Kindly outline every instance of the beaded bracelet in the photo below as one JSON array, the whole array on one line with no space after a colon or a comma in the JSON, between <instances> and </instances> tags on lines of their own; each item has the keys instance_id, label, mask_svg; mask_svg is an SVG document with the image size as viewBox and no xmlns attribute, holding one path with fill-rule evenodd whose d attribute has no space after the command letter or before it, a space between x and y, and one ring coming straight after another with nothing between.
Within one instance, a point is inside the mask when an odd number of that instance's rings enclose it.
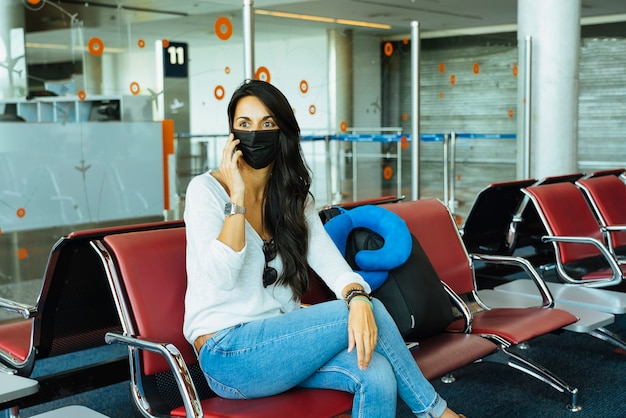
<instances>
[{"instance_id":1,"label":"beaded bracelet","mask_svg":"<svg viewBox=\"0 0 626 418\"><path fill-rule=\"evenodd\" d=\"M356 289L351 289L347 292L345 297L344 300L348 309L350 303L353 298L359 296L367 298L369 300L371 300L371 296L366 292L364 290L355 288Z\"/></svg>"},{"instance_id":2,"label":"beaded bracelet","mask_svg":"<svg viewBox=\"0 0 626 418\"><path fill-rule=\"evenodd\" d=\"M359 295L352 297L352 298L348 304L348 309L353 300L362 300L368 303L372 309L373 311L373 305L369 297Z\"/></svg>"},{"instance_id":3,"label":"beaded bracelet","mask_svg":"<svg viewBox=\"0 0 626 418\"><path fill-rule=\"evenodd\" d=\"M353 287L349 289L348 289L344 295L344 300L347 300L352 293L353 292L362 292L364 291L362 287Z\"/></svg>"}]
</instances>

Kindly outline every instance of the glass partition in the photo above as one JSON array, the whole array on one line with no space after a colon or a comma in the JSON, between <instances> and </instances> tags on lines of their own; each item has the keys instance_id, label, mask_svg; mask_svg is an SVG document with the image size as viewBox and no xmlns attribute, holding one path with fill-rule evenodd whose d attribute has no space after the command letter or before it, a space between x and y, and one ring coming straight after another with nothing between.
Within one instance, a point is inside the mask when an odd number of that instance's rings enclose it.
<instances>
[{"instance_id":1,"label":"glass partition","mask_svg":"<svg viewBox=\"0 0 626 418\"><path fill-rule=\"evenodd\" d=\"M15 84L3 89L0 104L0 296L33 304L50 249L58 238L74 230L113 224L125 224L182 217L186 185L193 176L217 167L228 128L226 109L230 96L245 77L242 8L239 2L185 2L179 10L121 6L115 0L90 3L33 1L19 2L13 41L23 36L23 49L0 48L0 61L15 60L15 67L0 66L3 83L15 74ZM515 33L421 39L420 54L420 161L412 161L410 127L412 122L410 28L363 27L362 22L340 22L322 12L303 16L283 11L278 0L269 9L254 9L254 77L274 83L291 102L302 130L303 148L314 177L313 191L319 206L385 196L410 196L413 167L419 167L420 196L444 199L461 222L476 194L490 182L514 179L516 158L518 50ZM583 65L591 65L601 52L610 48L615 59L626 56L623 37L604 42L596 38L584 45ZM598 155L585 137L581 159L595 165L615 163L616 153ZM161 122L173 120L173 133ZM599 91L581 86L581 91Z\"/></svg>"}]
</instances>

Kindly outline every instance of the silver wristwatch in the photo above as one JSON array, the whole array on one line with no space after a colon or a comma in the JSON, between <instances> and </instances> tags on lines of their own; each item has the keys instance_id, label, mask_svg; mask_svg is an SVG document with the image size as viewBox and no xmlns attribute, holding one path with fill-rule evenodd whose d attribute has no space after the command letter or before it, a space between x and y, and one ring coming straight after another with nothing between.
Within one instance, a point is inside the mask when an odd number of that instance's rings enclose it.
<instances>
[{"instance_id":1,"label":"silver wristwatch","mask_svg":"<svg viewBox=\"0 0 626 418\"><path fill-rule=\"evenodd\" d=\"M234 203L230 202L225 205L224 211L224 215L226 216L230 216L236 214L244 214L245 216L246 211L245 207L237 205Z\"/></svg>"}]
</instances>

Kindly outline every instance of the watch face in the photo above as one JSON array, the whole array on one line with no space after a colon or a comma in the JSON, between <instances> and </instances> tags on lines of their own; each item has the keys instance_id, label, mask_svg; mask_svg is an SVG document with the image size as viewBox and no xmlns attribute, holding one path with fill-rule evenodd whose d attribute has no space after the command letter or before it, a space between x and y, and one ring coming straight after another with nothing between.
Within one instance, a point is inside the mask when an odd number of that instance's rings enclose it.
<instances>
[{"instance_id":1,"label":"watch face","mask_svg":"<svg viewBox=\"0 0 626 418\"><path fill-rule=\"evenodd\" d=\"M245 214L245 208L232 203L233 202L230 202L225 205L224 214L228 216L230 215L239 214Z\"/></svg>"}]
</instances>

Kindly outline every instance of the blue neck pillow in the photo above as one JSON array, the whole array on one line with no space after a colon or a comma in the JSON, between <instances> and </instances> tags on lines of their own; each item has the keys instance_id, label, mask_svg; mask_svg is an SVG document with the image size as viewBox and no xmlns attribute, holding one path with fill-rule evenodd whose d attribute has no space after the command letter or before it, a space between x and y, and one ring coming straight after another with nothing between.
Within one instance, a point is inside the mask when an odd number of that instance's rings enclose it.
<instances>
[{"instance_id":1,"label":"blue neck pillow","mask_svg":"<svg viewBox=\"0 0 626 418\"><path fill-rule=\"evenodd\" d=\"M359 250L354 257L355 264L362 270L353 270L361 275L370 286L374 290L381 286L387 278L389 271L403 264L408 258L412 249L412 237L406 223L396 214L379 206L369 205L364 205L345 211L329 220L324 226L329 235L345 258L348 238L354 228L364 228L376 233L382 238L384 242L381 248L374 250Z\"/></svg>"}]
</instances>

